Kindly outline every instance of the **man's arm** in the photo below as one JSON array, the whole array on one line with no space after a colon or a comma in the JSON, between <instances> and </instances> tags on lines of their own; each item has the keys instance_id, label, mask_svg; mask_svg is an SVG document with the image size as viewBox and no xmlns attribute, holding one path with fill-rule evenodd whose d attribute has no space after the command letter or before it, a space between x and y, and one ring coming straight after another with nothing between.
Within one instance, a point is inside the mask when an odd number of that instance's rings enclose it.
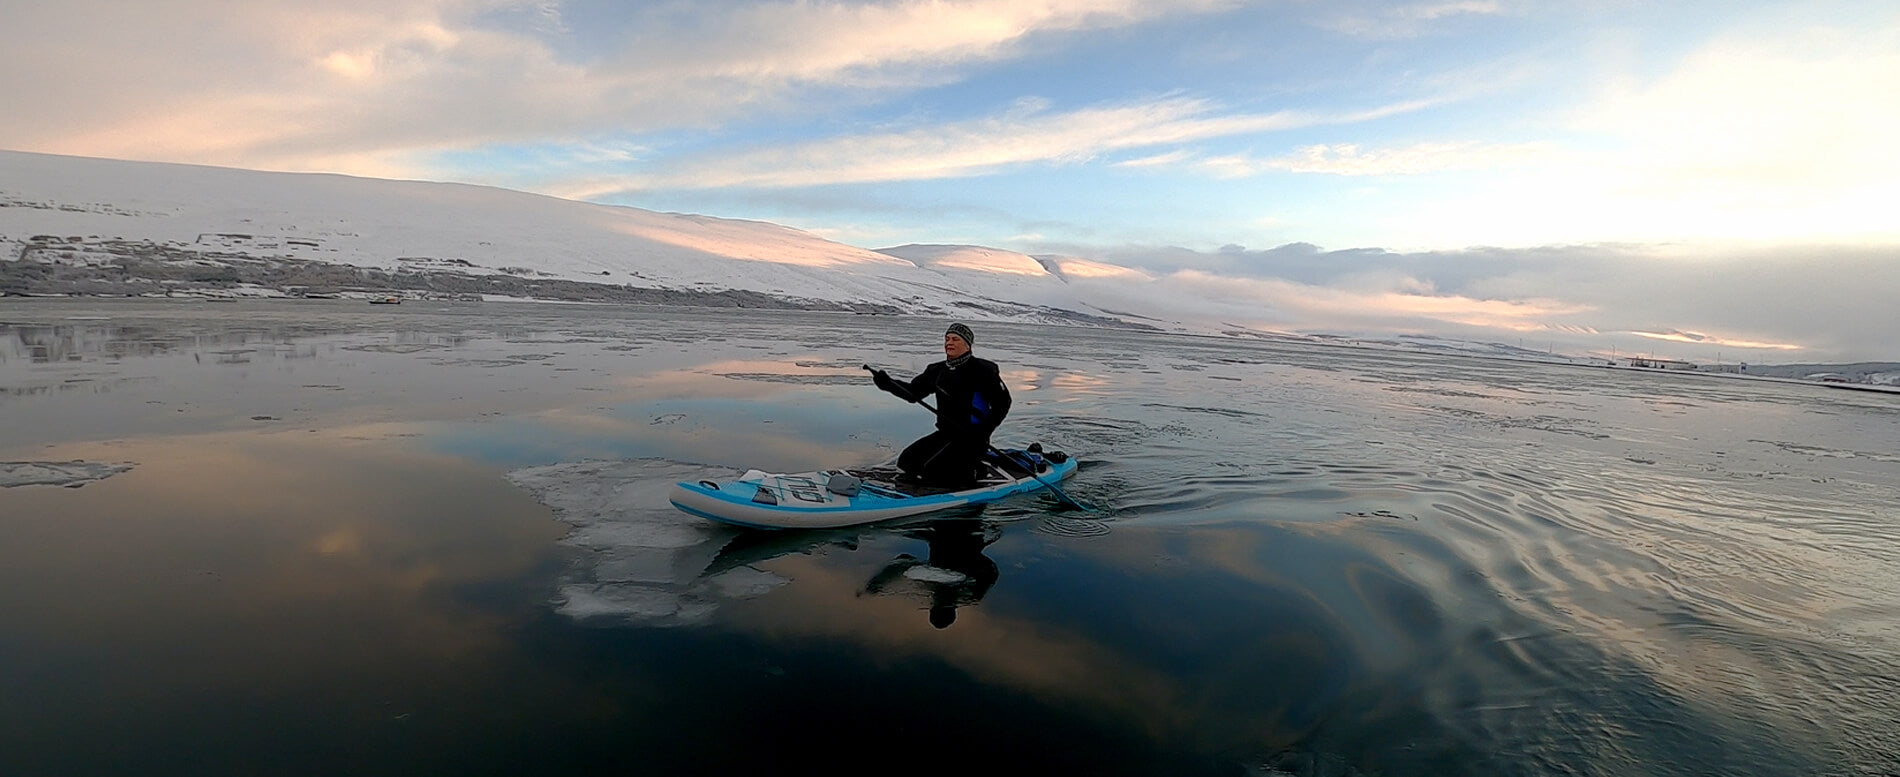
<instances>
[{"instance_id":1,"label":"man's arm","mask_svg":"<svg viewBox=\"0 0 1900 777\"><path fill-rule=\"evenodd\" d=\"M1005 383L1000 379L1000 370L995 381L996 398L993 403L994 411L994 422L991 429L996 425L1000 425L1007 416L1012 406L1011 396Z\"/></svg>"},{"instance_id":2,"label":"man's arm","mask_svg":"<svg viewBox=\"0 0 1900 777\"><path fill-rule=\"evenodd\" d=\"M931 363L922 372L903 385L913 398L913 403L929 396L935 392L939 381L942 370L940 363Z\"/></svg>"}]
</instances>

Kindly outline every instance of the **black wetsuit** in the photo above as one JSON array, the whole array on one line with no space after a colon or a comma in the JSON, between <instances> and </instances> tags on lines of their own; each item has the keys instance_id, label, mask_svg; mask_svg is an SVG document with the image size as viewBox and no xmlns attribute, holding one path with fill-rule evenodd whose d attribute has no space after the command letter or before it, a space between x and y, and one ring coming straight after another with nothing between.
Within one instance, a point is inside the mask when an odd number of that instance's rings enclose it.
<instances>
[{"instance_id":1,"label":"black wetsuit","mask_svg":"<svg viewBox=\"0 0 1900 777\"><path fill-rule=\"evenodd\" d=\"M935 394L937 417L936 430L908 446L899 456L898 466L907 473L923 478L927 482L955 489L973 485L978 463L990 446L990 436L1008 414L1012 401L995 363L969 355L953 368L949 360L933 363L911 381L879 381L880 388L912 402Z\"/></svg>"}]
</instances>

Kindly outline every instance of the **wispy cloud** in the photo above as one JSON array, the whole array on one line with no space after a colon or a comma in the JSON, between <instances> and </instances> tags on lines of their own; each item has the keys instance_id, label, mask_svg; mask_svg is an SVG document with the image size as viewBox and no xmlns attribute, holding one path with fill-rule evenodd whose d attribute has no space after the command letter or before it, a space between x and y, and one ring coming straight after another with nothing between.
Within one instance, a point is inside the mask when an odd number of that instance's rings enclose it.
<instances>
[{"instance_id":1,"label":"wispy cloud","mask_svg":"<svg viewBox=\"0 0 1900 777\"><path fill-rule=\"evenodd\" d=\"M1350 36L1382 40L1409 38L1427 34L1443 21L1468 16L1489 16L1508 12L1505 3L1497 0L1436 0L1429 2L1391 4L1374 3L1367 7L1362 4L1345 4L1325 8L1317 24L1323 28Z\"/></svg>"},{"instance_id":2,"label":"wispy cloud","mask_svg":"<svg viewBox=\"0 0 1900 777\"><path fill-rule=\"evenodd\" d=\"M1487 144L1471 141L1421 143L1391 148L1363 148L1357 144L1321 144L1305 146L1286 156L1264 157L1244 154L1203 156L1182 150L1123 163L1137 167L1171 167L1197 170L1219 178L1243 178L1275 173L1318 174L1350 176L1412 175L1437 172L1507 168L1535 158L1551 148L1546 143Z\"/></svg>"},{"instance_id":3,"label":"wispy cloud","mask_svg":"<svg viewBox=\"0 0 1900 777\"><path fill-rule=\"evenodd\" d=\"M1038 34L1124 26L1172 15L1202 13L1236 7L1240 0L1187 0L1165 4L1128 0L1047 0L1028 4L1017 0L856 2L820 1L749 3L732 8L717 2L709 4L704 16L678 17L678 8L664 8L642 17L635 43L621 65L637 70L704 78L707 74L750 82L813 81L858 83L893 68L987 60L1011 54L1011 48Z\"/></svg>"},{"instance_id":4,"label":"wispy cloud","mask_svg":"<svg viewBox=\"0 0 1900 777\"><path fill-rule=\"evenodd\" d=\"M0 37L0 104L33 108L0 112L0 146L21 150L398 176L426 173L415 155L494 144L561 141L715 125L756 110L797 111L799 93L827 89L896 89L955 81L965 67L1020 55L1030 38L1145 23L1162 17L1223 11L1238 0L1202 0L1165 4L1128 0L816 2L806 1L637 5L618 10L617 29L591 31L606 47L578 53L547 41L572 35L572 20L550 0L393 0L377 3L224 2L127 4L101 0L10 6ZM527 14L520 29L495 25L490 14L500 7ZM87 56L72 56L75 40L88 41Z\"/></svg>"},{"instance_id":5,"label":"wispy cloud","mask_svg":"<svg viewBox=\"0 0 1900 777\"><path fill-rule=\"evenodd\" d=\"M1802 350L1804 346L1796 344L1759 341L1697 332L1690 332L1673 330L1661 332L1638 331L1632 330L1629 334L1644 338L1671 342L1753 349L1777 350L1784 351Z\"/></svg>"},{"instance_id":6,"label":"wispy cloud","mask_svg":"<svg viewBox=\"0 0 1900 777\"><path fill-rule=\"evenodd\" d=\"M1185 163L1190 162L1196 158L1193 152L1183 149L1179 149L1158 154L1130 159L1115 163L1116 167L1131 168L1160 168L1176 166Z\"/></svg>"},{"instance_id":7,"label":"wispy cloud","mask_svg":"<svg viewBox=\"0 0 1900 777\"><path fill-rule=\"evenodd\" d=\"M1013 110L987 118L885 133L834 137L821 141L674 162L668 169L577 183L563 192L568 196L591 197L608 193L664 188L779 187L968 177L1028 164L1064 164L1088 161L1115 152L1311 126L1354 123L1419 109L1429 102L1408 101L1361 111L1326 113L1293 110L1268 113L1224 113L1210 101L1182 96L1170 96L1147 102L1098 106L1066 112L1050 112L1041 101L1021 101ZM1125 163L1133 165L1160 165L1188 158L1178 151Z\"/></svg>"}]
</instances>

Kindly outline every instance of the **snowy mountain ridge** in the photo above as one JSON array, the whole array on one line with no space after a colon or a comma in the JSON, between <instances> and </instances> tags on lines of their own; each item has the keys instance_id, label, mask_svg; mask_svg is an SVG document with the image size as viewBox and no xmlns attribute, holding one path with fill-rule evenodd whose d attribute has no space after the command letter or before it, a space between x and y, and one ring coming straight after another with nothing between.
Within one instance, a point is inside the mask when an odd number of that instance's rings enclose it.
<instances>
[{"instance_id":1,"label":"snowy mountain ridge","mask_svg":"<svg viewBox=\"0 0 1900 777\"><path fill-rule=\"evenodd\" d=\"M1223 318L1237 309L1197 298L1170 299L1151 272L1078 257L1036 256L978 246L913 244L869 251L778 224L602 205L470 184L400 181L71 157L0 150L0 295L325 296L554 300L840 310L963 319L1067 323L1582 364L1598 364L1602 358L1539 353L1495 342L1419 335L1345 335L1268 329ZM1896 371L1804 365L1794 379L1832 372L1854 384L1891 385Z\"/></svg>"},{"instance_id":2,"label":"snowy mountain ridge","mask_svg":"<svg viewBox=\"0 0 1900 777\"><path fill-rule=\"evenodd\" d=\"M670 293L672 301L868 310L995 319L1088 321L1113 325L1119 321L1092 307L1033 257L976 247L908 246L878 252L849 246L776 224L607 206L481 186L117 161L0 151L0 293L220 293L267 296L317 291L652 301Z\"/></svg>"}]
</instances>

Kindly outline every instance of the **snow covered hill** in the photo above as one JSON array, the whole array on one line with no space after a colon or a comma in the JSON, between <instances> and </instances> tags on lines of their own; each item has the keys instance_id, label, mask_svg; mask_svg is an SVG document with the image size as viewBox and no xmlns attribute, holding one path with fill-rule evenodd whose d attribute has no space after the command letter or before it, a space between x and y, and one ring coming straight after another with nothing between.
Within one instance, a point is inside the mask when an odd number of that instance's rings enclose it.
<instances>
[{"instance_id":1,"label":"snow covered hill","mask_svg":"<svg viewBox=\"0 0 1900 777\"><path fill-rule=\"evenodd\" d=\"M905 260L919 267L935 272L943 277L949 292L998 299L1011 299L1034 305L1068 309L1084 309L1088 307L1062 278L1052 273L1033 257L1008 251L972 246L926 245L908 245L892 248L880 249L879 253Z\"/></svg>"},{"instance_id":2,"label":"snow covered hill","mask_svg":"<svg viewBox=\"0 0 1900 777\"><path fill-rule=\"evenodd\" d=\"M424 298L529 298L632 303L824 309L940 316L945 318L1077 323L1316 342L1345 342L1410 350L1565 361L1565 357L1456 338L1282 332L1234 322L1253 312L1244 301L1206 299L1200 286L1117 265L1075 257L1028 255L978 246L908 245L872 251L775 224L598 205L488 187L121 161L0 151L0 294L419 297ZM1868 369L1848 377L1852 383L1891 384L1893 369ZM1798 377L1832 371L1808 364Z\"/></svg>"},{"instance_id":3,"label":"snow covered hill","mask_svg":"<svg viewBox=\"0 0 1900 777\"><path fill-rule=\"evenodd\" d=\"M0 151L0 293L176 293L266 296L302 293L483 295L845 308L996 319L1117 321L1086 304L1059 278L1030 257L990 249L910 246L877 253L774 224L605 206L480 186L131 162Z\"/></svg>"}]
</instances>

